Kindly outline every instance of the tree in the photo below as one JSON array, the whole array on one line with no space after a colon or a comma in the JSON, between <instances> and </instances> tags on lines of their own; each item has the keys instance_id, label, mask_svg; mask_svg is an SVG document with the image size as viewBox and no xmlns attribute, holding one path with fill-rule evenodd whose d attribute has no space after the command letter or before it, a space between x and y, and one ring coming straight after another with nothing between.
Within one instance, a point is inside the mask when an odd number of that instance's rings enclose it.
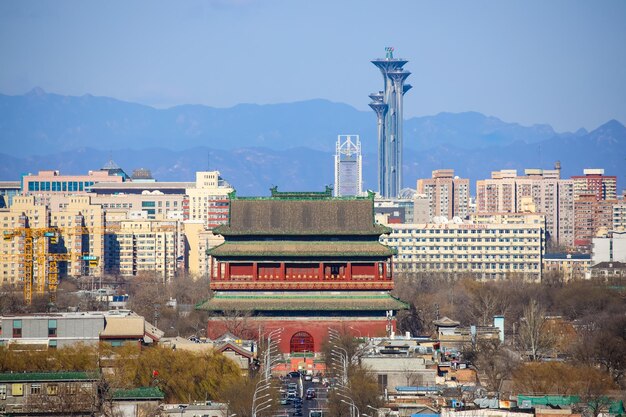
<instances>
[{"instance_id":1,"label":"tree","mask_svg":"<svg viewBox=\"0 0 626 417\"><path fill-rule=\"evenodd\" d=\"M474 364L479 372L484 375L484 384L491 392L499 392L502 382L509 377L517 365L517 361L509 351L504 346L499 340L485 340L477 343L476 348Z\"/></svg>"},{"instance_id":2,"label":"tree","mask_svg":"<svg viewBox=\"0 0 626 417\"><path fill-rule=\"evenodd\" d=\"M219 399L220 387L233 381L237 382L242 378L240 370L235 363L220 353L209 351L199 353L160 347L153 347L149 349L141 350L137 347L131 345L110 350L113 355L112 366L116 371L109 380L112 386L119 388L130 388L157 385L165 394L166 401L186 402L191 401L204 401L208 399ZM152 375L156 369L158 376L156 380Z\"/></svg>"},{"instance_id":3,"label":"tree","mask_svg":"<svg viewBox=\"0 0 626 417\"><path fill-rule=\"evenodd\" d=\"M524 308L524 315L519 325L518 338L518 342L523 354L527 355L532 361L537 361L543 357L554 347L555 339L547 329L547 323L544 310L539 306L536 300L531 300L529 304Z\"/></svg>"},{"instance_id":4,"label":"tree","mask_svg":"<svg viewBox=\"0 0 626 417\"><path fill-rule=\"evenodd\" d=\"M368 409L368 405L375 408L382 407L384 404L381 398L380 391L378 383L367 369L359 365L350 368L347 387L337 387L329 393L328 400L330 415L334 417L348 417L352 415L350 408L352 407L342 401L351 402L346 397L351 398L358 409L363 413Z\"/></svg>"},{"instance_id":5,"label":"tree","mask_svg":"<svg viewBox=\"0 0 626 417\"><path fill-rule=\"evenodd\" d=\"M232 380L222 385L219 392L220 399L228 405L228 413L237 415L237 417L252 417L253 396L257 387L262 386L261 379L261 374L253 377L242 378L238 380ZM279 407L280 392L279 391L279 381L272 378L270 388L261 392L260 395L269 395L260 402L257 402L257 405L271 399L269 407L259 414L263 416L270 416L275 414Z\"/></svg>"},{"instance_id":6,"label":"tree","mask_svg":"<svg viewBox=\"0 0 626 417\"><path fill-rule=\"evenodd\" d=\"M517 368L513 373L513 380L514 388L519 392L536 395L554 394L559 395L577 395L586 401L606 395L609 391L615 387L608 374L596 368L557 362L531 362Z\"/></svg>"}]
</instances>

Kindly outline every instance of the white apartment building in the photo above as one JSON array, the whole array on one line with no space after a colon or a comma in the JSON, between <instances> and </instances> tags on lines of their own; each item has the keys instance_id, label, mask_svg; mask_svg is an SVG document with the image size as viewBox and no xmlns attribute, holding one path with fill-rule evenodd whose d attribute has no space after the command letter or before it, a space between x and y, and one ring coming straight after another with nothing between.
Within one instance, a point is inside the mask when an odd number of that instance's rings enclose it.
<instances>
[{"instance_id":1,"label":"white apartment building","mask_svg":"<svg viewBox=\"0 0 626 417\"><path fill-rule=\"evenodd\" d=\"M196 180L195 187L186 188L186 196L184 204L184 219L193 221L200 220L204 221L206 229L211 229L227 222L229 214L229 194L235 190L225 181L221 177L219 171L205 171L201 172L196 172Z\"/></svg>"},{"instance_id":2,"label":"white apartment building","mask_svg":"<svg viewBox=\"0 0 626 417\"><path fill-rule=\"evenodd\" d=\"M455 275L468 274L480 279L502 279L511 274L521 274L531 280L540 280L542 271L542 258L544 251L544 227L540 224L497 224L448 223L444 224L390 224L393 233L381 237L381 242L395 249L397 253L393 259L395 272L418 272L443 273Z\"/></svg>"},{"instance_id":3,"label":"white apartment building","mask_svg":"<svg viewBox=\"0 0 626 417\"><path fill-rule=\"evenodd\" d=\"M107 259L105 267L109 273L118 273L123 276L134 276L144 273L155 273L165 280L173 279L178 266L179 250L178 239L178 222L174 221L144 220L122 220L119 224L119 230L114 234L107 234Z\"/></svg>"}]
</instances>

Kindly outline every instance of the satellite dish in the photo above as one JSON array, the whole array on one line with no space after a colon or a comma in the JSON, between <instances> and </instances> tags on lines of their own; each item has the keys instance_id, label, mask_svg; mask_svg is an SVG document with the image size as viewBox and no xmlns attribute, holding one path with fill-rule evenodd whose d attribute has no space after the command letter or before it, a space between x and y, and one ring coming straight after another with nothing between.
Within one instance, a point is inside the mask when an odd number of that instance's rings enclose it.
<instances>
[{"instance_id":1,"label":"satellite dish","mask_svg":"<svg viewBox=\"0 0 626 417\"><path fill-rule=\"evenodd\" d=\"M454 222L452 223L458 224L462 224L462 219L458 216L454 216L452 220Z\"/></svg>"},{"instance_id":2,"label":"satellite dish","mask_svg":"<svg viewBox=\"0 0 626 417\"><path fill-rule=\"evenodd\" d=\"M443 219L439 216L434 216L433 218L433 222L436 224L441 224L442 220Z\"/></svg>"}]
</instances>

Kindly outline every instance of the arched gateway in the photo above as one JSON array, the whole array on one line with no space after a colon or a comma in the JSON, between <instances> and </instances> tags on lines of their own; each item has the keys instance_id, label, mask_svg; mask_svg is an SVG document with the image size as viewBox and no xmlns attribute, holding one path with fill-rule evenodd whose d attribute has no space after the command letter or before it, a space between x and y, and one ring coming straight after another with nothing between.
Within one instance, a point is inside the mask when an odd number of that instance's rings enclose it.
<instances>
[{"instance_id":1,"label":"arched gateway","mask_svg":"<svg viewBox=\"0 0 626 417\"><path fill-rule=\"evenodd\" d=\"M314 340L312 336L308 332L300 331L293 335L290 341L290 353L314 352Z\"/></svg>"}]
</instances>

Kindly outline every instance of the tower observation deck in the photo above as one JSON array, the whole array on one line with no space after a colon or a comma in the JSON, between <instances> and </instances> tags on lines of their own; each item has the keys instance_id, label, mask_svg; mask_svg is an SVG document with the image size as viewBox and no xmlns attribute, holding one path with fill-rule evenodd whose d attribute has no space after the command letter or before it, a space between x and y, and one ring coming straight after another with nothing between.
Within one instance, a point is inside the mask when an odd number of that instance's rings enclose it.
<instances>
[{"instance_id":1,"label":"tower observation deck","mask_svg":"<svg viewBox=\"0 0 626 417\"><path fill-rule=\"evenodd\" d=\"M412 86L404 83L411 73L402 68L409 61L393 57L394 47L386 47L386 58L380 58L370 61L382 72L384 84L384 90L369 95L372 101L369 105L376 112L378 131L378 180L379 192L382 197L396 198L402 188L403 124L403 96Z\"/></svg>"}]
</instances>

